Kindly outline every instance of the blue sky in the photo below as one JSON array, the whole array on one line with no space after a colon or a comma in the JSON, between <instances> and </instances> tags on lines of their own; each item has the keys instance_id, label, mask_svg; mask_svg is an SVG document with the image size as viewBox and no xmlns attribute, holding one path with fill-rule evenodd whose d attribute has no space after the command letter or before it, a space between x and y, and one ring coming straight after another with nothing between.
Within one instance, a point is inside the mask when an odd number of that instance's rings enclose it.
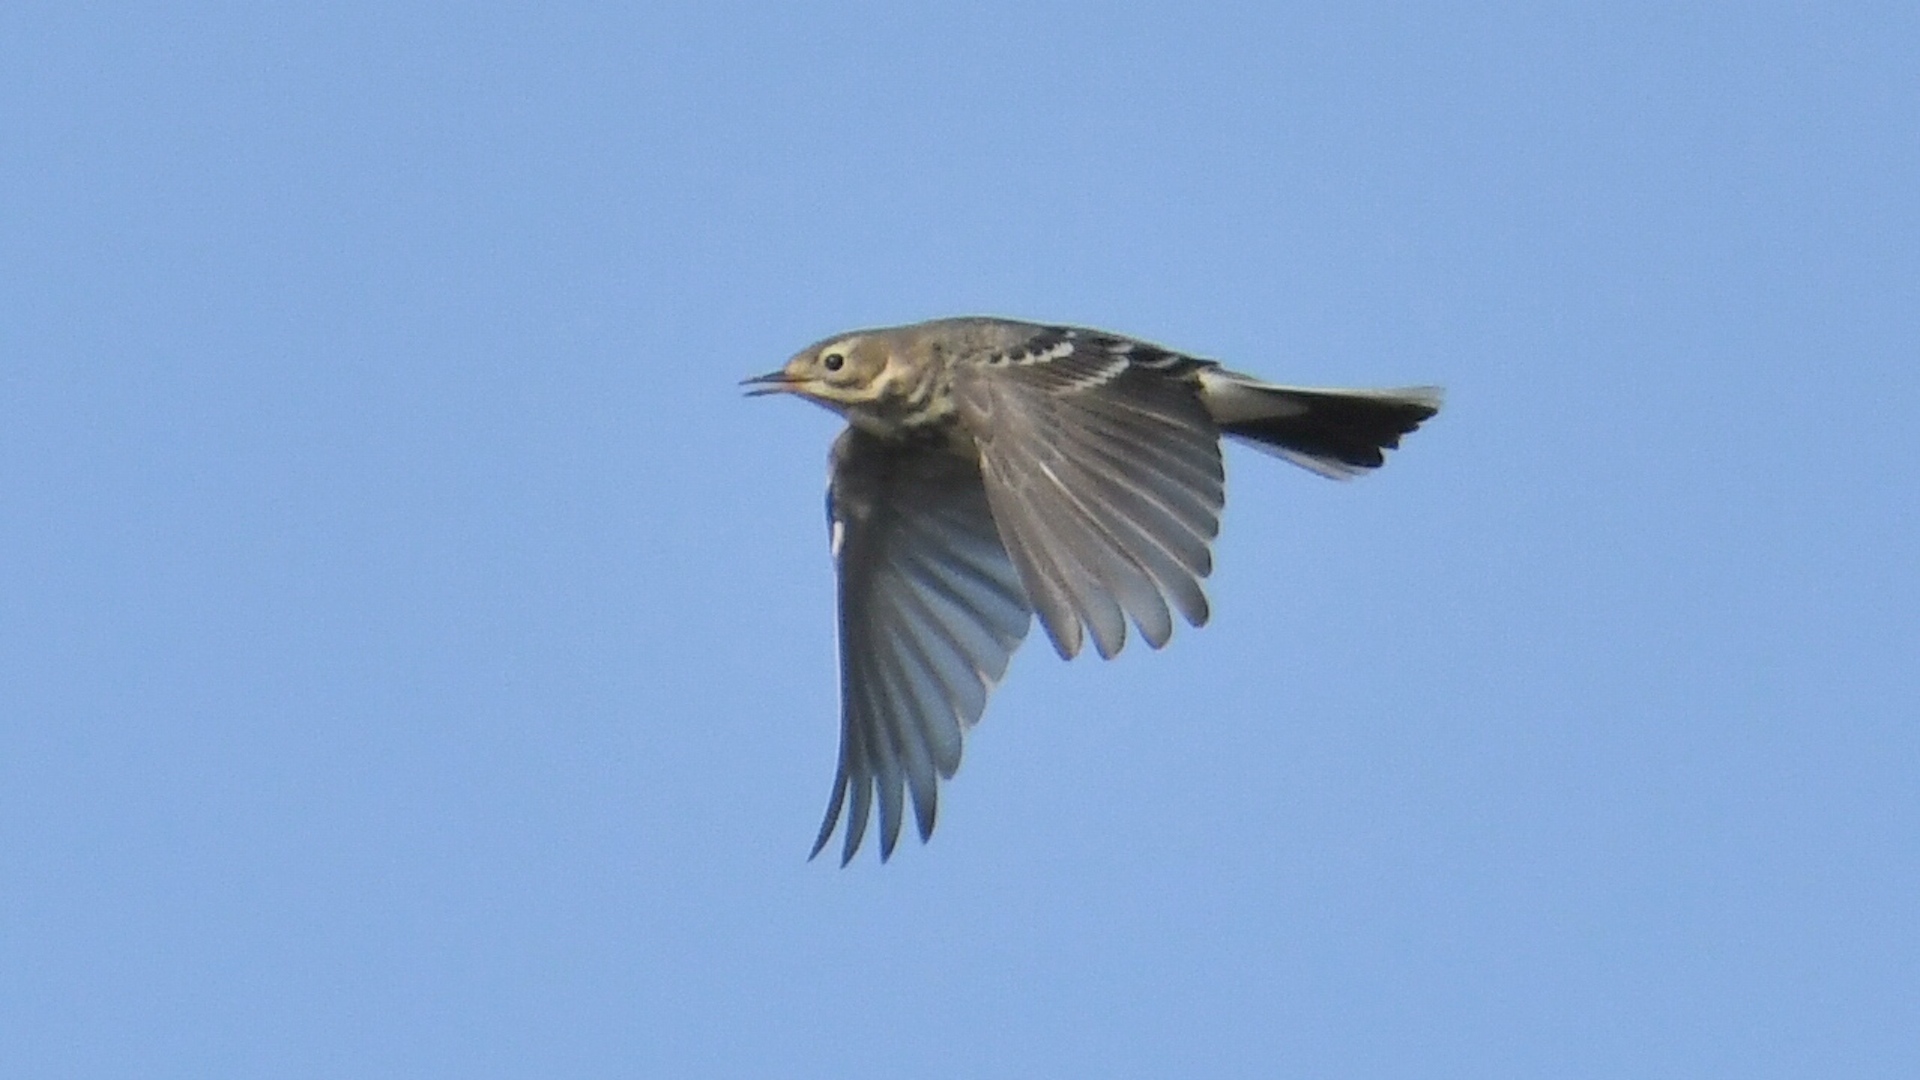
<instances>
[{"instance_id":1,"label":"blue sky","mask_svg":"<svg viewBox=\"0 0 1920 1080\"><path fill-rule=\"evenodd\" d=\"M1920 519L1913 419L1920 410L1920 16L1903 4L1026 4L947 5L7 5L0 20L0 1072L10 1076L1910 1076L1920 1073ZM976 311L1111 327L1297 384L1445 384L1450 405L1378 475L1345 486L1236 450L1209 625L1156 652L1064 664L1030 640L972 739L932 844L840 868L803 859L830 787L837 735L832 579L820 506L832 416L787 400L742 400L734 383L836 330Z\"/></svg>"}]
</instances>

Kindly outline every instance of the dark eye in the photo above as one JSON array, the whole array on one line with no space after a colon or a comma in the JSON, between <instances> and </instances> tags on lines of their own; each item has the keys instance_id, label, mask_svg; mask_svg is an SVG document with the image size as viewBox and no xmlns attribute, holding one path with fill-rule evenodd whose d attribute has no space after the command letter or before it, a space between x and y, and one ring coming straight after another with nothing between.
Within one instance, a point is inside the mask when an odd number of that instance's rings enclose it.
<instances>
[{"instance_id":1,"label":"dark eye","mask_svg":"<svg viewBox=\"0 0 1920 1080\"><path fill-rule=\"evenodd\" d=\"M830 372L837 372L843 368L845 361L844 354L837 352L829 352L822 357L821 362L825 369Z\"/></svg>"}]
</instances>

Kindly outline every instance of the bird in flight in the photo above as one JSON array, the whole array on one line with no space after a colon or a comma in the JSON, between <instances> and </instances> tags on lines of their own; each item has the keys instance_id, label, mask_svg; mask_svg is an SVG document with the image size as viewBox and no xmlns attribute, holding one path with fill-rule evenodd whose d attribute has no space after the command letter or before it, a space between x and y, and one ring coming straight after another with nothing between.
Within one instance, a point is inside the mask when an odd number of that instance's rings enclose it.
<instances>
[{"instance_id":1,"label":"bird in flight","mask_svg":"<svg viewBox=\"0 0 1920 1080\"><path fill-rule=\"evenodd\" d=\"M1220 436L1232 437L1330 478L1349 478L1382 465L1385 452L1438 411L1441 394L1433 387L1380 390L1314 389L1270 384L1203 360L1111 332L983 317L960 317L838 334L800 351L778 371L745 380L750 394L791 393L825 406L849 420L831 449L828 506L832 554L837 567L842 711L840 765L812 856L819 855L844 817L843 866L859 851L877 801L881 860L892 855L909 801L923 843L935 827L939 780L955 775L966 730L975 724L1035 613L1061 658L1073 659L1088 641L1104 659L1121 651L1131 625L1156 650L1170 640L1175 615L1198 627L1210 616L1201 582L1208 574L1225 493Z\"/></svg>"}]
</instances>

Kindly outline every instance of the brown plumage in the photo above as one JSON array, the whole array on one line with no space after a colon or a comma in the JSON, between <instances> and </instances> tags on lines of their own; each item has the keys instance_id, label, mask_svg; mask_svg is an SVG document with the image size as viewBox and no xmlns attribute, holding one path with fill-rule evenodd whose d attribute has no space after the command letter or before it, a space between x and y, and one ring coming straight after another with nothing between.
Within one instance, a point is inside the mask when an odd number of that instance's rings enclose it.
<instances>
[{"instance_id":1,"label":"brown plumage","mask_svg":"<svg viewBox=\"0 0 1920 1080\"><path fill-rule=\"evenodd\" d=\"M829 501L833 549L839 573L842 745L834 793L813 851L817 856L846 812L842 864L857 853L877 799L882 859L891 856L909 800L923 842L934 828L939 781L957 770L963 741L1036 613L1060 656L1072 659L1089 640L1103 658L1121 651L1129 622L1154 649L1169 641L1176 616L1197 627L1209 618L1203 588L1225 495L1219 436L1227 435L1336 479L1382 465L1385 453L1439 409L1438 389L1328 390L1273 385L1134 339L1094 330L985 318L958 318L837 335L802 350L777 372L747 380L754 393L791 392L833 409L850 422L833 447Z\"/></svg>"}]
</instances>

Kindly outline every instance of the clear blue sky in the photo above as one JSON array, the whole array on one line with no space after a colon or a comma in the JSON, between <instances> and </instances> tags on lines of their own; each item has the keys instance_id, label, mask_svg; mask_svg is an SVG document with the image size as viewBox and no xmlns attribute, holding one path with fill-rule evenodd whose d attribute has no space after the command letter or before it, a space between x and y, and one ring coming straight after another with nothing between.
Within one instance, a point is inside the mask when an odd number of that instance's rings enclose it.
<instances>
[{"instance_id":1,"label":"clear blue sky","mask_svg":"<svg viewBox=\"0 0 1920 1080\"><path fill-rule=\"evenodd\" d=\"M1018 1076L1920 1076L1920 146L1920 16L1910 4L1101 4L1025 4L5 5L0 36L0 1075L23 1077ZM821 503L832 416L790 400L742 400L734 384L834 330L966 312L1104 325L1300 384L1445 384L1450 406L1378 475L1345 486L1236 450L1210 624L1158 652L1063 664L1031 639L972 741L932 844L840 868L803 859L830 788L837 738L833 589Z\"/></svg>"}]
</instances>

